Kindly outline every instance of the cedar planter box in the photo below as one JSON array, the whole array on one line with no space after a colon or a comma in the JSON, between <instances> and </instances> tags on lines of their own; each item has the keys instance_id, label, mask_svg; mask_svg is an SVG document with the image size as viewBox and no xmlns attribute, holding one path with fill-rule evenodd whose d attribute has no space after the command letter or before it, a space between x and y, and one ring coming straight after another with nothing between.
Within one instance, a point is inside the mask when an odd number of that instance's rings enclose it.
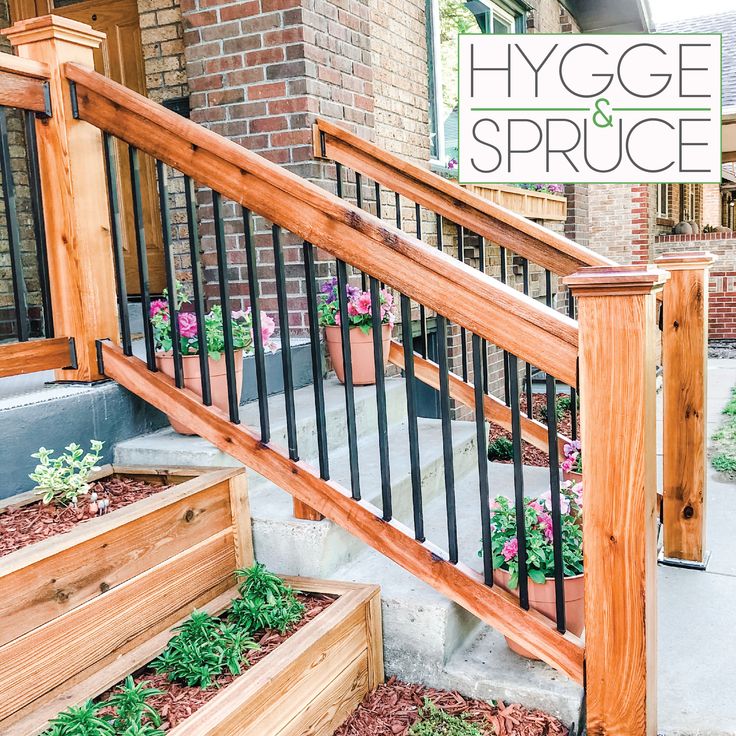
<instances>
[{"instance_id":1,"label":"cedar planter box","mask_svg":"<svg viewBox=\"0 0 736 736\"><path fill-rule=\"evenodd\" d=\"M175 622L229 590L234 584L234 569L252 565L253 555L246 478L242 468L165 470L105 466L93 479L117 474L175 486L102 516L80 523L70 531L30 545L0 558L0 721L0 733L30 734L44 730L10 725L35 712L67 690L71 683L93 679L110 665L122 661L139 645L168 630ZM30 493L4 501L4 508L38 499ZM67 706L62 704L50 717Z\"/></svg>"},{"instance_id":2,"label":"cedar planter box","mask_svg":"<svg viewBox=\"0 0 736 736\"><path fill-rule=\"evenodd\" d=\"M539 192L502 184L469 184L463 186L474 194L500 205L516 213L532 219L564 221L567 216L567 202L566 197L543 192Z\"/></svg>"},{"instance_id":3,"label":"cedar planter box","mask_svg":"<svg viewBox=\"0 0 736 736\"><path fill-rule=\"evenodd\" d=\"M382 639L379 590L378 586L284 577L294 589L337 596L336 601L216 695L191 716L166 733L174 736L331 736L371 689L383 681ZM49 720L68 707L99 695L149 662L163 651L172 635L168 628L119 655L82 680L73 677L57 690L53 698L26 712L23 718L2 729L3 736L35 736L46 728ZM239 592L233 587L198 608L215 615L225 610ZM167 621L169 627L181 621ZM74 657L70 648L65 656Z\"/></svg>"}]
</instances>

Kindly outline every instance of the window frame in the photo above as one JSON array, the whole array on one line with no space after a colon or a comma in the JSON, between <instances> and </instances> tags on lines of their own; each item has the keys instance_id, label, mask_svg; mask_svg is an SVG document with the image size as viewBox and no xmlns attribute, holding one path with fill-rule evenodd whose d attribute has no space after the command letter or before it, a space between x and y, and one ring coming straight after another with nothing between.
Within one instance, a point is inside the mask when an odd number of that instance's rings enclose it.
<instances>
[{"instance_id":1,"label":"window frame","mask_svg":"<svg viewBox=\"0 0 736 736\"><path fill-rule=\"evenodd\" d=\"M658 183L656 193L656 213L658 218L667 219L669 218L669 184L663 183Z\"/></svg>"}]
</instances>

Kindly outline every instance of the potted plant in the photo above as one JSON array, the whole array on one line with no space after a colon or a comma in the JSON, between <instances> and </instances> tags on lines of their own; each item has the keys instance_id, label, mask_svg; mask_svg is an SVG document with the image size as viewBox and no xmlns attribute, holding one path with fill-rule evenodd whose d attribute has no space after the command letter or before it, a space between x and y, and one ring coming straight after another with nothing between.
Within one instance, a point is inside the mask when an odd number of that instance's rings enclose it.
<instances>
[{"instance_id":1,"label":"potted plant","mask_svg":"<svg viewBox=\"0 0 736 736\"><path fill-rule=\"evenodd\" d=\"M575 483L581 483L583 479L581 444L579 440L574 440L565 444L563 449L565 456L561 464L562 475L565 481L571 481Z\"/></svg>"},{"instance_id":2,"label":"potted plant","mask_svg":"<svg viewBox=\"0 0 736 736\"><path fill-rule=\"evenodd\" d=\"M346 287L346 293L351 353L352 378L355 385L375 385L375 375L371 294L349 284ZM325 328L325 337L329 356L339 381L344 384L344 372L337 279L333 278L322 284L318 302L319 325ZM392 294L383 288L380 292L380 303L384 370L388 362L392 327L395 319Z\"/></svg>"},{"instance_id":3,"label":"potted plant","mask_svg":"<svg viewBox=\"0 0 736 736\"><path fill-rule=\"evenodd\" d=\"M524 502L529 603L532 608L554 620L555 614L555 591L553 541L554 537L551 512L551 494L550 491L536 499L526 498ZM580 636L584 627L584 601L582 527L582 485L566 482L561 484L560 492L564 588L567 631ZM514 503L504 496L498 496L492 508L491 519L494 581L507 590L514 591L518 588L519 547L516 524L516 513ZM511 650L524 657L535 659L534 655L507 638L507 644Z\"/></svg>"},{"instance_id":4,"label":"potted plant","mask_svg":"<svg viewBox=\"0 0 736 736\"><path fill-rule=\"evenodd\" d=\"M221 358L224 351L224 327L222 307L216 304L204 317L204 328L207 345L212 404L224 410L228 411L228 398L226 361ZM191 311L178 311L189 302L187 295L178 282L176 295L179 339L185 388L189 389L201 398L200 350L197 317ZM168 300L156 300L151 303L150 314L158 369L170 377L174 377L174 362L172 350L172 334ZM243 356L253 353L254 348L251 310L231 311L230 318L233 341L237 394L239 400L242 392ZM261 340L266 349L273 352L276 348L271 339L275 326L273 319L261 311ZM173 429L180 434L193 434L188 428L169 417Z\"/></svg>"}]
</instances>

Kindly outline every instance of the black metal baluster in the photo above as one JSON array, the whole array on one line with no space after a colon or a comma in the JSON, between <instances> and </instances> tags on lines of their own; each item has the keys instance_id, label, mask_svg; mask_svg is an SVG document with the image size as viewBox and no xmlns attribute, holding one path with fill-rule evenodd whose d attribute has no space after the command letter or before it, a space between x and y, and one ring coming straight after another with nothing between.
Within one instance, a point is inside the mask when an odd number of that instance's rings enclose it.
<instances>
[{"instance_id":1,"label":"black metal baluster","mask_svg":"<svg viewBox=\"0 0 736 736\"><path fill-rule=\"evenodd\" d=\"M272 229L272 240L274 257L276 289L279 319L281 347L282 365L287 426L287 440L290 459L295 461L299 460L298 451L292 364L288 308L285 274L281 241L280 226L273 224Z\"/></svg>"},{"instance_id":2,"label":"black metal baluster","mask_svg":"<svg viewBox=\"0 0 736 736\"><path fill-rule=\"evenodd\" d=\"M16 204L14 179L11 166L6 111L5 107L0 106L0 171L2 175L2 182L4 206L7 223L14 304L18 341L27 341L30 336L30 324L28 312L26 284L23 273L20 234Z\"/></svg>"},{"instance_id":3,"label":"black metal baluster","mask_svg":"<svg viewBox=\"0 0 736 736\"><path fill-rule=\"evenodd\" d=\"M465 328L461 326L460 331L461 350L462 366L462 377L464 382L468 381L467 343ZM463 264L465 259L464 246L465 231L463 226L457 224L457 259Z\"/></svg>"},{"instance_id":4,"label":"black metal baluster","mask_svg":"<svg viewBox=\"0 0 736 736\"><path fill-rule=\"evenodd\" d=\"M455 564L458 560L458 551L454 467L450 405L449 374L447 352L447 324L444 316L437 315L439 382L442 435L444 474L447 520L449 561Z\"/></svg>"},{"instance_id":5,"label":"black metal baluster","mask_svg":"<svg viewBox=\"0 0 736 736\"><path fill-rule=\"evenodd\" d=\"M428 342L427 331L426 310L424 305L420 304L419 307L420 333L420 353L422 357L426 359L428 355ZM416 202L415 206L416 222L416 235L418 240L422 240L421 209L420 205Z\"/></svg>"},{"instance_id":6,"label":"black metal baluster","mask_svg":"<svg viewBox=\"0 0 736 736\"><path fill-rule=\"evenodd\" d=\"M176 279L175 268L171 243L171 229L168 192L167 172L161 160L156 160L160 209L164 252L165 269L167 285L167 297L171 330L172 354L174 369L175 385L180 388L184 388L184 381L178 317L178 307L176 293Z\"/></svg>"},{"instance_id":7,"label":"black metal baluster","mask_svg":"<svg viewBox=\"0 0 736 736\"><path fill-rule=\"evenodd\" d=\"M303 245L310 337L310 346L315 404L316 423L320 476L323 480L329 480L329 464L324 391L323 383L322 362L316 286L316 276L314 260L314 250L312 244L305 241Z\"/></svg>"},{"instance_id":8,"label":"black metal baluster","mask_svg":"<svg viewBox=\"0 0 736 736\"><path fill-rule=\"evenodd\" d=\"M376 217L379 219L383 218L382 217L381 188L379 182L374 182L375 195L376 201Z\"/></svg>"},{"instance_id":9,"label":"black metal baluster","mask_svg":"<svg viewBox=\"0 0 736 736\"><path fill-rule=\"evenodd\" d=\"M526 413L529 418L533 418L533 405L532 382L532 367L530 363L526 362L525 367L526 410ZM529 260L523 257L522 262L523 293L528 296L530 291L529 272Z\"/></svg>"},{"instance_id":10,"label":"black metal baluster","mask_svg":"<svg viewBox=\"0 0 736 736\"><path fill-rule=\"evenodd\" d=\"M342 165L338 162L335 163L336 179L336 193L339 198L343 198L343 193L342 170Z\"/></svg>"},{"instance_id":11,"label":"black metal baluster","mask_svg":"<svg viewBox=\"0 0 736 736\"><path fill-rule=\"evenodd\" d=\"M378 280L371 277L370 284L372 335L373 339L377 413L377 423L379 447L383 519L390 522L392 516L392 508L388 425L385 388L382 312L380 304L380 285Z\"/></svg>"},{"instance_id":12,"label":"black metal baluster","mask_svg":"<svg viewBox=\"0 0 736 736\"><path fill-rule=\"evenodd\" d=\"M493 556L491 534L491 522L487 449L488 431L485 419L484 403L485 393L476 379L474 386L476 438L478 461L480 504L482 532L482 550L484 581L489 586L493 586ZM473 333L472 340L474 374L478 375L482 369L481 351L486 352L483 342L477 335Z\"/></svg>"},{"instance_id":13,"label":"black metal baluster","mask_svg":"<svg viewBox=\"0 0 736 736\"><path fill-rule=\"evenodd\" d=\"M356 201L357 208L363 209L362 183L362 176L359 172L355 171ZM363 291L368 291L368 276L363 272L361 272L361 287Z\"/></svg>"},{"instance_id":14,"label":"black metal baluster","mask_svg":"<svg viewBox=\"0 0 736 736\"><path fill-rule=\"evenodd\" d=\"M253 333L255 337L254 342L254 352L259 411L261 442L265 444L270 441L270 423L268 403L268 394L265 361L265 349L261 339L258 339L261 334L261 317L259 305L259 290L256 247L253 238L253 226L251 212L243 207L242 212L244 230L246 259L247 263L249 295Z\"/></svg>"},{"instance_id":15,"label":"black metal baluster","mask_svg":"<svg viewBox=\"0 0 736 736\"><path fill-rule=\"evenodd\" d=\"M522 460L522 448L517 356L509 354L509 378L511 398L512 436L514 475L515 509L518 550L518 587L521 608L529 610L526 534L525 516L526 506L524 495L524 482Z\"/></svg>"},{"instance_id":16,"label":"black metal baluster","mask_svg":"<svg viewBox=\"0 0 736 736\"><path fill-rule=\"evenodd\" d=\"M109 133L104 133L104 153L107 184L108 200L111 222L111 234L114 258L115 276L123 352L128 356L132 356L132 350L124 259L122 245L122 229L119 204L117 174L114 162L115 153L113 147L115 142Z\"/></svg>"},{"instance_id":17,"label":"black metal baluster","mask_svg":"<svg viewBox=\"0 0 736 736\"><path fill-rule=\"evenodd\" d=\"M25 111L25 128L30 192L38 268L43 314L43 331L44 337L49 338L54 336L52 303L49 276L45 225L43 213L43 200L41 188L37 141L35 127L36 114L32 111Z\"/></svg>"},{"instance_id":18,"label":"black metal baluster","mask_svg":"<svg viewBox=\"0 0 736 736\"><path fill-rule=\"evenodd\" d=\"M509 353L504 349L503 354L504 390L505 400L506 406L510 406ZM500 279L502 283L507 284L507 261L506 250L503 246L499 246L500 254Z\"/></svg>"},{"instance_id":19,"label":"black metal baluster","mask_svg":"<svg viewBox=\"0 0 736 736\"><path fill-rule=\"evenodd\" d=\"M239 388L237 381L233 340L227 255L222 208L221 195L212 189L212 198L218 270L219 289L222 314L224 353L222 357L226 362L226 373L228 393L228 405L230 421L236 424L240 424L239 411ZM260 332L254 335L254 343L260 339Z\"/></svg>"},{"instance_id":20,"label":"black metal baluster","mask_svg":"<svg viewBox=\"0 0 736 736\"><path fill-rule=\"evenodd\" d=\"M352 370L352 359L349 330L349 319L347 305L347 291L348 279L345 261L337 260L337 278L339 305L341 341L343 356L344 378L346 405L346 415L348 438L349 460L351 476L351 494L353 499L360 500L359 461L357 443L357 434L355 414L355 403Z\"/></svg>"},{"instance_id":21,"label":"black metal baluster","mask_svg":"<svg viewBox=\"0 0 736 736\"><path fill-rule=\"evenodd\" d=\"M577 440L577 402L578 392L575 386L570 386L570 403L571 425L571 440ZM576 318L575 302L571 291L568 288L568 314L572 319Z\"/></svg>"},{"instance_id":22,"label":"black metal baluster","mask_svg":"<svg viewBox=\"0 0 736 736\"><path fill-rule=\"evenodd\" d=\"M189 176L184 175L185 198L186 204L193 291L193 299L197 324L197 334L199 350L199 359L201 379L202 401L204 405L208 406L212 405L211 390L211 383L209 369L209 355L208 351L205 324L205 307L199 236L196 213L196 196L194 183Z\"/></svg>"},{"instance_id":23,"label":"black metal baluster","mask_svg":"<svg viewBox=\"0 0 736 736\"><path fill-rule=\"evenodd\" d=\"M443 251L444 244L443 229L443 219L440 214L436 214L437 243L438 250Z\"/></svg>"},{"instance_id":24,"label":"black metal baluster","mask_svg":"<svg viewBox=\"0 0 736 736\"><path fill-rule=\"evenodd\" d=\"M482 376L482 384L484 393L488 393L489 379L487 341L483 340L481 348L482 352L481 364ZM479 269L482 273L486 273L486 261L485 238L479 235ZM474 383L478 382L478 374L474 372Z\"/></svg>"},{"instance_id":25,"label":"black metal baluster","mask_svg":"<svg viewBox=\"0 0 736 736\"><path fill-rule=\"evenodd\" d=\"M395 192L395 220L397 229L402 229L401 198L399 192Z\"/></svg>"},{"instance_id":26,"label":"black metal baluster","mask_svg":"<svg viewBox=\"0 0 736 736\"><path fill-rule=\"evenodd\" d=\"M401 294L401 303L402 340L403 344L405 385L407 406L407 413L413 512L415 538L419 541L425 541L423 514L422 481L421 476L420 455L415 387L414 356L411 323L411 300L406 296Z\"/></svg>"},{"instance_id":27,"label":"black metal baluster","mask_svg":"<svg viewBox=\"0 0 736 736\"><path fill-rule=\"evenodd\" d=\"M128 147L131 183L132 201L139 283L141 295L141 307L147 368L151 371L156 371L155 349L150 311L150 301L149 274L143 209L140 182L140 168L138 150L132 146Z\"/></svg>"},{"instance_id":28,"label":"black metal baluster","mask_svg":"<svg viewBox=\"0 0 736 736\"><path fill-rule=\"evenodd\" d=\"M546 387L548 438L549 468L552 525L553 535L554 570L555 586L556 614L557 629L562 633L566 631L564 588L564 572L562 546L562 533L560 487L560 476L557 428L557 421L554 409L556 398L556 382L554 377L547 372L546 381Z\"/></svg>"}]
</instances>

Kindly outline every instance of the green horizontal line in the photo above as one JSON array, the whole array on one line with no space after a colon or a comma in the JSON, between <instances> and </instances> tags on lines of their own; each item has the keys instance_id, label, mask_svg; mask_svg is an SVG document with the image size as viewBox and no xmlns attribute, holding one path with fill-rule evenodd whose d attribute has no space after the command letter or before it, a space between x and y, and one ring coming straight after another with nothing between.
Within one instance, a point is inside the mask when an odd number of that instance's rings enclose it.
<instances>
[{"instance_id":1,"label":"green horizontal line","mask_svg":"<svg viewBox=\"0 0 736 736\"><path fill-rule=\"evenodd\" d=\"M613 107L611 111L705 111L710 112L713 108L703 108L681 107Z\"/></svg>"},{"instance_id":2,"label":"green horizontal line","mask_svg":"<svg viewBox=\"0 0 736 736\"><path fill-rule=\"evenodd\" d=\"M590 108L580 107L501 107L496 108L471 108L471 111L475 112L496 111L589 111Z\"/></svg>"}]
</instances>

